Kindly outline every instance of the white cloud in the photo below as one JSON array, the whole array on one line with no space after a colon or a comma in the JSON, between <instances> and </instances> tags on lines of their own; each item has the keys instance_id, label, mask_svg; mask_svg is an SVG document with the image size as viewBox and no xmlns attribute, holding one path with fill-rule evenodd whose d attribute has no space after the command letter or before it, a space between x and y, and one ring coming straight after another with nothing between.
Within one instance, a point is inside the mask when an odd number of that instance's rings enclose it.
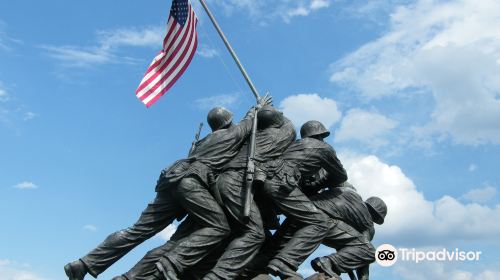
<instances>
[{"instance_id":1,"label":"white cloud","mask_svg":"<svg viewBox=\"0 0 500 280\"><path fill-rule=\"evenodd\" d=\"M280 18L285 22L289 23L293 17L300 16L307 16L312 12L322 9L329 8L331 0L298 0L294 1L284 0L273 1L259 0L212 0L213 3L223 8L226 14L231 14L238 10L243 10L253 19L260 22L267 22L276 18Z\"/></svg>"},{"instance_id":2,"label":"white cloud","mask_svg":"<svg viewBox=\"0 0 500 280\"><path fill-rule=\"evenodd\" d=\"M329 0L313 0L309 1L304 1L298 4L298 6L294 7L281 8L281 10L277 10L285 22L290 22L293 17L302 16L308 16L312 12L322 9L327 8L331 5Z\"/></svg>"},{"instance_id":3,"label":"white cloud","mask_svg":"<svg viewBox=\"0 0 500 280\"><path fill-rule=\"evenodd\" d=\"M377 234L375 238L384 242L408 245L441 245L460 240L497 240L500 235L500 204L493 207L472 203L462 203L458 200L446 195L434 201L426 199L423 193L419 191L410 178L408 178L398 166L388 165L375 156L355 156L349 155L342 158L349 175L349 179L365 199L371 196L379 196L388 204L388 213L385 224L377 228ZM488 227L484 226L484 221L488 221Z\"/></svg>"},{"instance_id":4,"label":"white cloud","mask_svg":"<svg viewBox=\"0 0 500 280\"><path fill-rule=\"evenodd\" d=\"M436 280L494 280L498 278L500 271L493 269L488 269L476 271L473 272L458 268L448 263L438 262L423 262L418 264L406 262L399 262L393 267L399 277L404 280L425 280L429 279Z\"/></svg>"},{"instance_id":5,"label":"white cloud","mask_svg":"<svg viewBox=\"0 0 500 280\"><path fill-rule=\"evenodd\" d=\"M48 55L62 62L64 66L77 67L85 67L102 64L111 63L136 63L137 59L117 55L117 50L122 47L156 47L161 48L163 37L165 30L161 27L146 27L144 28L123 28L112 30L97 31L97 43L93 46L53 46L47 45L41 47L48 52Z\"/></svg>"},{"instance_id":6,"label":"white cloud","mask_svg":"<svg viewBox=\"0 0 500 280\"><path fill-rule=\"evenodd\" d=\"M116 48L122 46L144 47L161 48L162 43L166 28L162 26L148 26L150 27L138 28L123 28L112 30L107 30L99 31L97 34L101 48L105 49L109 49Z\"/></svg>"},{"instance_id":7,"label":"white cloud","mask_svg":"<svg viewBox=\"0 0 500 280\"><path fill-rule=\"evenodd\" d=\"M206 45L202 45L196 50L197 54L205 58L212 58L219 55L219 53L217 50Z\"/></svg>"},{"instance_id":8,"label":"white cloud","mask_svg":"<svg viewBox=\"0 0 500 280\"><path fill-rule=\"evenodd\" d=\"M231 94L225 94L212 96L198 99L195 100L194 103L196 107L202 110L209 110L215 107L220 107L231 108L239 104L240 98L240 94L238 93L235 93Z\"/></svg>"},{"instance_id":9,"label":"white cloud","mask_svg":"<svg viewBox=\"0 0 500 280\"><path fill-rule=\"evenodd\" d=\"M8 260L4 259L0 261L0 278L3 280L44 280L44 278L29 270L29 265L21 265L15 262Z\"/></svg>"},{"instance_id":10,"label":"white cloud","mask_svg":"<svg viewBox=\"0 0 500 280\"><path fill-rule=\"evenodd\" d=\"M26 121L34 119L34 118L38 115L32 112L26 112L24 115L24 120Z\"/></svg>"},{"instance_id":11,"label":"white cloud","mask_svg":"<svg viewBox=\"0 0 500 280\"><path fill-rule=\"evenodd\" d=\"M398 262L394 269L398 276L405 280L425 280L429 279L436 280L495 280L500 272L496 269L486 269L473 272L465 270L462 268L456 268L455 266L448 263L436 262L423 262L418 264L405 262Z\"/></svg>"},{"instance_id":12,"label":"white cloud","mask_svg":"<svg viewBox=\"0 0 500 280\"><path fill-rule=\"evenodd\" d=\"M62 62L64 66L81 67L85 67L93 65L109 63L113 62L114 55L107 50L102 49L93 47L88 48L84 48L75 46L43 46L42 48L46 50L50 56Z\"/></svg>"},{"instance_id":13,"label":"white cloud","mask_svg":"<svg viewBox=\"0 0 500 280\"><path fill-rule=\"evenodd\" d=\"M430 92L435 102L429 123L417 130L420 134L450 137L457 143L464 144L500 143L500 128L497 121L500 117L499 83L500 69L500 20L497 12L500 8L500 2L493 0L476 1L472 0L448 1L421 0L411 5L397 7L391 15L389 31L376 40L366 44L333 65L333 73L330 80L359 93L362 98L369 99L378 98L395 95L410 95L423 92Z\"/></svg>"},{"instance_id":14,"label":"white cloud","mask_svg":"<svg viewBox=\"0 0 500 280\"><path fill-rule=\"evenodd\" d=\"M167 241L170 240L170 239L177 229L177 228L174 224L170 224L163 230L159 233L156 235L160 238Z\"/></svg>"},{"instance_id":15,"label":"white cloud","mask_svg":"<svg viewBox=\"0 0 500 280\"><path fill-rule=\"evenodd\" d=\"M470 164L468 170L469 172L473 172L477 170L477 165L473 164Z\"/></svg>"},{"instance_id":16,"label":"white cloud","mask_svg":"<svg viewBox=\"0 0 500 280\"><path fill-rule=\"evenodd\" d=\"M289 96L280 102L279 106L285 116L293 122L295 126L299 127L308 120L316 120L321 122L328 128L340 120L342 115L337 107L337 103L332 99L325 97L321 97L315 93L310 94L300 94Z\"/></svg>"},{"instance_id":17,"label":"white cloud","mask_svg":"<svg viewBox=\"0 0 500 280\"><path fill-rule=\"evenodd\" d=\"M1 82L0 84L0 102L7 102L9 100L9 96L5 88L2 87Z\"/></svg>"},{"instance_id":18,"label":"white cloud","mask_svg":"<svg viewBox=\"0 0 500 280\"><path fill-rule=\"evenodd\" d=\"M86 224L88 225L84 225L83 228L85 230L92 232L97 232L97 230L98 230L96 226L91 224Z\"/></svg>"},{"instance_id":19,"label":"white cloud","mask_svg":"<svg viewBox=\"0 0 500 280\"><path fill-rule=\"evenodd\" d=\"M335 141L338 142L358 141L373 147L376 147L388 144L386 137L389 132L397 126L397 122L378 113L365 111L360 109L350 109L342 120L341 124L335 135Z\"/></svg>"},{"instance_id":20,"label":"white cloud","mask_svg":"<svg viewBox=\"0 0 500 280\"><path fill-rule=\"evenodd\" d=\"M324 8L328 8L330 5L330 1L328 0L312 0L310 4L310 9L315 10L321 9Z\"/></svg>"},{"instance_id":21,"label":"white cloud","mask_svg":"<svg viewBox=\"0 0 500 280\"><path fill-rule=\"evenodd\" d=\"M481 188L473 189L468 192L461 197L461 198L474 202L480 203L484 203L491 200L495 197L496 193L496 188L489 186L485 186L487 187Z\"/></svg>"},{"instance_id":22,"label":"white cloud","mask_svg":"<svg viewBox=\"0 0 500 280\"><path fill-rule=\"evenodd\" d=\"M18 183L13 187L21 190L36 189L39 187L37 185L32 182L25 181L20 183Z\"/></svg>"}]
</instances>

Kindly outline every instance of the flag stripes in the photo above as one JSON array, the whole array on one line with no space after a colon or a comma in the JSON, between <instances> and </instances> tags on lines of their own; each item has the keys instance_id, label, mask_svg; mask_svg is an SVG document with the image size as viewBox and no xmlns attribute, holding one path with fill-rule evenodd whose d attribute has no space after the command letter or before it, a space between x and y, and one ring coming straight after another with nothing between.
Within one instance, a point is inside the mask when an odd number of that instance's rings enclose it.
<instances>
[{"instance_id":1,"label":"flag stripes","mask_svg":"<svg viewBox=\"0 0 500 280\"><path fill-rule=\"evenodd\" d=\"M176 3L184 1L174 1L167 25L167 33L163 41L163 48L153 60L146 72L145 75L136 91L136 96L148 107L158 100L167 90L169 90L184 72L195 54L198 42L196 28L198 20L191 6L185 1L186 7L181 6L185 3ZM183 9L187 9L187 13L183 14ZM183 15L187 15L187 18L182 18ZM182 7L176 8L176 4Z\"/></svg>"}]
</instances>

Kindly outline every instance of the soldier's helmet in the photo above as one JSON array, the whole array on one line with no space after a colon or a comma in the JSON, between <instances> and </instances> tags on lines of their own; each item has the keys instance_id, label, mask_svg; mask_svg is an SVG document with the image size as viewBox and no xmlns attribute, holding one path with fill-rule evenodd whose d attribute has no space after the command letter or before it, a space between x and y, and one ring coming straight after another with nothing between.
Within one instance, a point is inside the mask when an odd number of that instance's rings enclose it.
<instances>
[{"instance_id":1,"label":"soldier's helmet","mask_svg":"<svg viewBox=\"0 0 500 280\"><path fill-rule=\"evenodd\" d=\"M384 201L378 197L369 197L365 202L365 203L369 210L374 222L378 224L383 224L385 218L387 214L387 207Z\"/></svg>"},{"instance_id":2,"label":"soldier's helmet","mask_svg":"<svg viewBox=\"0 0 500 280\"><path fill-rule=\"evenodd\" d=\"M213 132L214 131L224 128L228 126L232 123L233 118L233 114L228 110L222 107L215 107L209 111L207 118L207 121Z\"/></svg>"},{"instance_id":3,"label":"soldier's helmet","mask_svg":"<svg viewBox=\"0 0 500 280\"><path fill-rule=\"evenodd\" d=\"M303 138L317 136L324 138L329 137L330 133L321 122L313 120L312 120L303 124L300 130L301 138Z\"/></svg>"},{"instance_id":4,"label":"soldier's helmet","mask_svg":"<svg viewBox=\"0 0 500 280\"><path fill-rule=\"evenodd\" d=\"M264 129L270 127L275 127L277 128L282 126L284 122L284 120L283 113L271 106L267 105L261 108L257 114L258 120L258 128L260 129Z\"/></svg>"}]
</instances>

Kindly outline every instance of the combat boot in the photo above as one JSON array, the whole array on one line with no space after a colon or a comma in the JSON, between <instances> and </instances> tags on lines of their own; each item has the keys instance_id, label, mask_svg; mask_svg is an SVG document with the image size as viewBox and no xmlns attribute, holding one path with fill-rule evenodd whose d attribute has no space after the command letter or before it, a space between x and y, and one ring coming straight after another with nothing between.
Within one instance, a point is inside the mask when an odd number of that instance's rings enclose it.
<instances>
[{"instance_id":1,"label":"combat boot","mask_svg":"<svg viewBox=\"0 0 500 280\"><path fill-rule=\"evenodd\" d=\"M77 260L72 262L65 265L64 268L65 273L67 276L69 280L83 280L88 271L85 264L80 260Z\"/></svg>"},{"instance_id":2,"label":"combat boot","mask_svg":"<svg viewBox=\"0 0 500 280\"><path fill-rule=\"evenodd\" d=\"M288 265L277 259L272 259L269 263L267 267L268 272L273 275L276 276L280 277L281 279L292 280L303 280L303 277L295 271L288 266Z\"/></svg>"},{"instance_id":3,"label":"combat boot","mask_svg":"<svg viewBox=\"0 0 500 280\"><path fill-rule=\"evenodd\" d=\"M323 273L328 276L336 280L341 280L340 276L335 272L333 271L330 260L328 258L324 257L318 257L311 261L311 265L312 267L316 272Z\"/></svg>"}]
</instances>

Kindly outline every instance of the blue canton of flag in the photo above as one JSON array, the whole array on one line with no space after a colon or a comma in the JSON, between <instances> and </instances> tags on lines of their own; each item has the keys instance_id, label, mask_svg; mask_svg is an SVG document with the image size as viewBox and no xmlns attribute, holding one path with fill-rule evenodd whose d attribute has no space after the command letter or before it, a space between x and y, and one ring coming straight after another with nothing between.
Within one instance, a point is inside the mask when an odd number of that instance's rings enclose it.
<instances>
[{"instance_id":1,"label":"blue canton of flag","mask_svg":"<svg viewBox=\"0 0 500 280\"><path fill-rule=\"evenodd\" d=\"M179 24L183 27L188 17L189 11L189 7L188 0L174 0L172 4L172 8L171 9L170 14L177 22Z\"/></svg>"}]
</instances>

